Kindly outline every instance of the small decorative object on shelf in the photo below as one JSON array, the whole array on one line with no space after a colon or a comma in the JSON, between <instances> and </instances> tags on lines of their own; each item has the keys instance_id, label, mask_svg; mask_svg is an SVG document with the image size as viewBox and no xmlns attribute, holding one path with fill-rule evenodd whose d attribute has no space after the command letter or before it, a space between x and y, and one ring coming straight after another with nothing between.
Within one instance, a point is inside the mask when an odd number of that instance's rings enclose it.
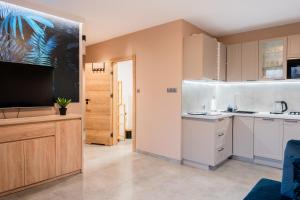
<instances>
[{"instance_id":1,"label":"small decorative object on shelf","mask_svg":"<svg viewBox=\"0 0 300 200\"><path fill-rule=\"evenodd\" d=\"M56 102L60 107L59 109L60 115L66 115L67 110L67 106L71 103L71 99L63 98L57 98Z\"/></svg>"}]
</instances>

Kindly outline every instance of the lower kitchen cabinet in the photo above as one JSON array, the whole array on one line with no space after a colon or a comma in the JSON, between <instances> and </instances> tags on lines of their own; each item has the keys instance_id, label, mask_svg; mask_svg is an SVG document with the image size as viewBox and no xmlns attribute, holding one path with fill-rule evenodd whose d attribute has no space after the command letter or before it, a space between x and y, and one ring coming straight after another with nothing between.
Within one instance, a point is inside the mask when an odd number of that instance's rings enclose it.
<instances>
[{"instance_id":1,"label":"lower kitchen cabinet","mask_svg":"<svg viewBox=\"0 0 300 200\"><path fill-rule=\"evenodd\" d=\"M300 121L298 120L285 120L284 123L284 129L283 146L283 155L284 153L284 152L286 145L289 140L300 140Z\"/></svg>"},{"instance_id":2,"label":"lower kitchen cabinet","mask_svg":"<svg viewBox=\"0 0 300 200\"><path fill-rule=\"evenodd\" d=\"M5 143L0 144L0 193L6 191L24 186L24 161L23 148L23 144L22 140L17 142L13 142Z\"/></svg>"},{"instance_id":3,"label":"lower kitchen cabinet","mask_svg":"<svg viewBox=\"0 0 300 200\"><path fill-rule=\"evenodd\" d=\"M252 117L244 117L236 116L235 118L234 116L233 127L233 155L240 157L246 158L253 159L253 147L254 127L254 118Z\"/></svg>"},{"instance_id":4,"label":"lower kitchen cabinet","mask_svg":"<svg viewBox=\"0 0 300 200\"><path fill-rule=\"evenodd\" d=\"M207 167L211 166L215 166L225 160L232 155L232 118L224 118L217 120L210 120L190 118L184 118L182 122L183 132L183 159L185 164L190 164L203 166Z\"/></svg>"},{"instance_id":5,"label":"lower kitchen cabinet","mask_svg":"<svg viewBox=\"0 0 300 200\"><path fill-rule=\"evenodd\" d=\"M51 137L38 138L24 141L25 168L25 185L29 185L35 183L52 178L56 176L55 155L56 151L55 150L55 136L49 136Z\"/></svg>"},{"instance_id":6,"label":"lower kitchen cabinet","mask_svg":"<svg viewBox=\"0 0 300 200\"><path fill-rule=\"evenodd\" d=\"M254 133L254 155L260 157L277 160L281 161L282 159L282 155L283 149L282 145L283 137L283 120L281 119L263 118L255 118Z\"/></svg>"}]
</instances>

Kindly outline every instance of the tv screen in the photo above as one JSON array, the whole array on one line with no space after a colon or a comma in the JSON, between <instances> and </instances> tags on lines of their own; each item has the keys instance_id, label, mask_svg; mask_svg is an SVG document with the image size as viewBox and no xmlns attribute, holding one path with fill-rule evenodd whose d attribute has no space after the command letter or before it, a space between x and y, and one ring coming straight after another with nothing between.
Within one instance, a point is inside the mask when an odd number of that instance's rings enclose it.
<instances>
[{"instance_id":1,"label":"tv screen","mask_svg":"<svg viewBox=\"0 0 300 200\"><path fill-rule=\"evenodd\" d=\"M49 106L54 106L53 87L53 68L44 66L40 66L27 64L12 63L6 62L0 62L0 108L15 107L26 107Z\"/></svg>"}]
</instances>

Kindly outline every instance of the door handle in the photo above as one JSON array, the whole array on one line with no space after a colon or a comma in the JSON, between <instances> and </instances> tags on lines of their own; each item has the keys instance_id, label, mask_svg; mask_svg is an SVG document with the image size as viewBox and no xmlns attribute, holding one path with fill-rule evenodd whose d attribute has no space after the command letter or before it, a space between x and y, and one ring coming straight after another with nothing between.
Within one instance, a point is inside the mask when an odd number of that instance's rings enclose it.
<instances>
[{"instance_id":1,"label":"door handle","mask_svg":"<svg viewBox=\"0 0 300 200\"><path fill-rule=\"evenodd\" d=\"M298 123L298 120L285 120L285 122L290 123Z\"/></svg>"},{"instance_id":2,"label":"door handle","mask_svg":"<svg viewBox=\"0 0 300 200\"><path fill-rule=\"evenodd\" d=\"M225 133L221 133L217 135L220 137L225 135L223 134Z\"/></svg>"},{"instance_id":3,"label":"door handle","mask_svg":"<svg viewBox=\"0 0 300 200\"><path fill-rule=\"evenodd\" d=\"M222 148L218 149L218 152L220 152L224 150L223 146Z\"/></svg>"},{"instance_id":4,"label":"door handle","mask_svg":"<svg viewBox=\"0 0 300 200\"><path fill-rule=\"evenodd\" d=\"M274 119L272 118L263 118L263 120L268 121L274 121Z\"/></svg>"}]
</instances>

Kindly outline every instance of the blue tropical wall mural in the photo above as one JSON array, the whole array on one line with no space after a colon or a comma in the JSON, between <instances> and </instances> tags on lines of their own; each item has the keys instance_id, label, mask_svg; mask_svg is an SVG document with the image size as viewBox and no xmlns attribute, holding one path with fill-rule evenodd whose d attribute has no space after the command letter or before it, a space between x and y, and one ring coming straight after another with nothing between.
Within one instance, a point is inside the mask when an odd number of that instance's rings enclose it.
<instances>
[{"instance_id":1,"label":"blue tropical wall mural","mask_svg":"<svg viewBox=\"0 0 300 200\"><path fill-rule=\"evenodd\" d=\"M64 97L71 98L74 102L79 102L79 23L52 16L4 2L0 2L0 61L7 62L22 63L35 65L38 67L52 67L54 70L54 81L53 85L54 89L54 97Z\"/></svg>"}]
</instances>

